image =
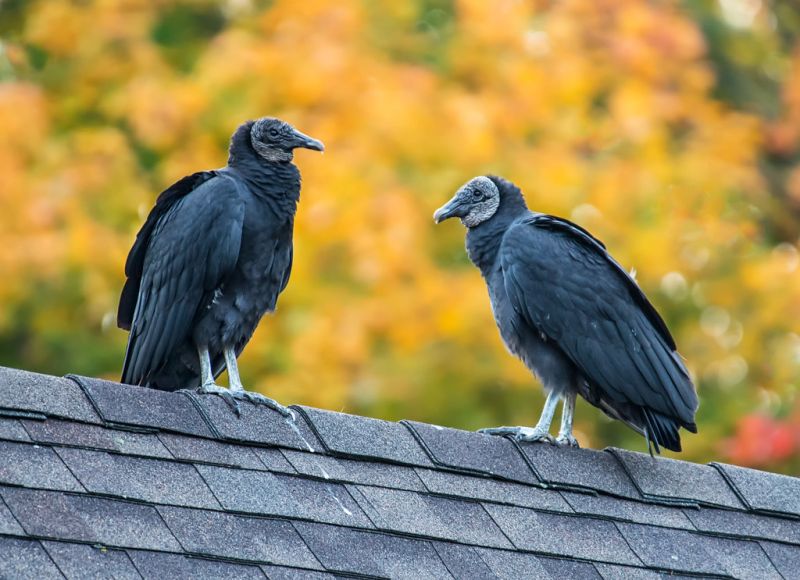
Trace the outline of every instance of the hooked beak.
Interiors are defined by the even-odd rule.
[[[294,133],[294,148],[304,148],[323,152],[325,148],[322,142],[302,133],[302,132],[295,130]]]
[[[463,218],[467,213],[467,209],[458,196],[455,196],[443,206],[436,210],[433,216],[434,222],[438,224],[447,219],[454,217]]]

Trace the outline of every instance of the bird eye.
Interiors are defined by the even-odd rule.
[[[279,133],[277,129],[274,128],[270,128],[268,132],[270,137],[277,137]]]
[[[481,191],[479,190],[474,190],[472,196],[473,200],[478,201],[482,200],[483,199],[483,195]]]

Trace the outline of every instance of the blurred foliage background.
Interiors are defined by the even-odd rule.
[[[752,0],[557,0],[289,1],[1,0],[0,22],[0,364],[55,374],[72,372],[118,379],[127,335],[114,325],[126,254],[157,193],[188,172],[224,165],[229,136],[241,121],[264,115],[280,116],[327,144],[325,156],[300,151],[296,158],[305,182],[297,222],[294,273],[275,315],[265,319],[241,360],[244,383],[281,400],[391,419],[410,418],[468,429],[500,424],[533,424],[543,400],[541,391],[521,363],[506,353],[494,326],[484,283],[463,252],[464,231],[456,222],[434,227],[430,214],[468,178],[492,171],[520,184],[532,208],[573,219],[600,237],[624,266],[637,269],[639,282],[666,319],[699,385],[699,436],[685,436],[685,459],[726,461],[800,474],[800,255],[800,10],[795,3]],[[616,445],[644,451],[644,440],[584,403],[577,407],[577,434],[584,446]]]

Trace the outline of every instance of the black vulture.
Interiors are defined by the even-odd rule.
[[[519,440],[554,442],[548,431],[559,399],[564,401],[561,426],[556,444],[578,446],[571,429],[577,393],[613,418],[624,422],[646,438],[649,449],[681,451],[680,426],[696,434],[695,413],[699,402],[692,381],[667,326],[636,283],[610,255],[603,244],[579,226],[564,219],[528,210],[520,189],[507,180],[494,176],[479,176],[466,183],[449,202],[434,213],[435,223],[457,216],[467,228],[466,247],[470,260],[478,267],[487,284],[494,317],[505,345],[540,379],[548,396],[536,427],[500,427],[480,430],[486,434],[511,436]]]
[[[124,267],[127,279],[120,297],[117,326],[130,331],[121,382],[169,391],[198,388],[203,392],[219,394],[238,411],[238,398],[264,403],[286,415],[292,413],[271,399],[245,391],[240,379],[236,361],[264,314],[275,310],[279,294],[285,289],[292,269],[294,219],[300,192],[300,172],[292,162],[294,148],[324,150],[323,144],[278,119],[266,117],[240,125],[231,138],[227,167],[187,175],[161,193],[135,240]],[[214,380],[227,367],[230,390],[217,386]]]

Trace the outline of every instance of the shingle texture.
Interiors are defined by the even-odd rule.
[[[501,578],[652,579],[668,577],[800,578],[800,479],[721,464],[700,465],[618,450],[592,451],[523,443],[414,422],[395,423],[297,406],[294,424],[270,410],[245,403],[239,418],[216,396],[160,392],[82,377],[57,378],[0,368],[0,578],[338,578]]]

